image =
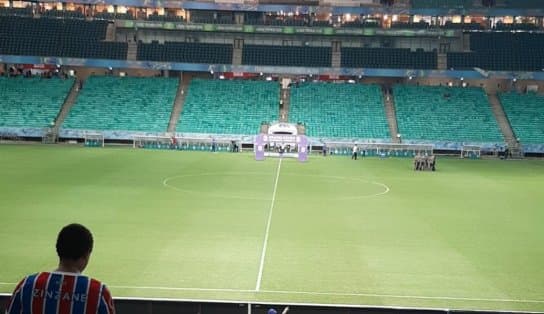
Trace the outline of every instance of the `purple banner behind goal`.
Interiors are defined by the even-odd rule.
[[[254,146],[255,160],[261,161],[268,157],[291,158],[297,158],[300,162],[304,162],[308,160],[308,140],[306,136],[302,135],[272,134],[273,135],[260,134],[255,137]]]
[[[265,158],[265,145],[264,134],[260,134],[256,136],[254,145],[255,155],[255,159],[258,161],[264,160]]]
[[[307,137],[303,135],[298,135],[300,136],[297,136],[298,159],[301,163],[307,161],[308,157],[308,141]]]

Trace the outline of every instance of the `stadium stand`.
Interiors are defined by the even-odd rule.
[[[431,27],[430,24],[424,21],[419,21],[421,22],[414,23],[394,22],[392,23],[391,28],[396,29],[427,29]]]
[[[179,80],[168,78],[147,78],[129,77],[91,76],[85,83],[72,109],[66,119],[62,127],[66,129],[113,130],[159,132],[166,132]]]
[[[19,76],[17,77],[0,77],[0,119],[0,126],[7,127],[49,127],[56,117],[66,97],[74,82],[74,79],[45,78],[37,77],[26,78]]]
[[[33,12],[31,7],[30,6],[23,8],[17,8],[1,7],[0,5],[0,16],[24,16],[28,17],[33,15]]]
[[[496,30],[507,31],[518,30],[522,30],[529,31],[538,30],[539,28],[537,25],[529,23],[514,23],[510,24],[502,23],[497,23],[494,28]]]
[[[448,67],[457,69],[478,67],[487,70],[510,71],[539,71],[544,68],[544,34],[540,33],[532,33],[520,32],[516,33],[508,32],[490,32],[488,33],[476,32],[470,34],[470,43],[472,52],[456,52],[448,53]]]
[[[396,85],[393,89],[399,131],[404,139],[417,140],[428,140],[462,142],[495,143],[503,142],[504,140],[493,114],[484,90],[480,88],[421,86]]]
[[[411,0],[411,7],[418,9],[441,8],[465,8],[463,9],[471,8],[475,5],[473,0]]]
[[[533,93],[522,94],[515,92],[511,92],[507,93],[501,93],[499,96],[505,112],[517,138],[519,138],[522,143],[529,144],[540,144],[544,143],[544,96]]]
[[[160,15],[156,13],[150,15],[146,18],[150,21],[154,21],[171,22],[184,22],[184,21],[183,17],[181,17],[170,15]]]
[[[242,64],[247,65],[262,65],[285,66],[298,66],[321,67],[330,67],[332,62],[331,47],[288,46],[251,45],[244,45],[242,57]]]
[[[354,28],[380,28],[381,24],[377,21],[376,20],[372,20],[364,21],[357,20],[355,21],[341,23],[341,27]]]
[[[99,12],[93,16],[97,19],[110,20],[114,20],[118,19],[123,20],[134,20],[134,16],[127,12],[128,13],[115,13],[103,12]]]
[[[542,8],[542,1],[540,0],[502,0],[503,4],[504,7],[515,8],[523,8],[527,9]]]
[[[436,69],[437,65],[437,54],[435,51],[431,52],[420,50],[414,52],[409,49],[387,48],[343,48],[341,50],[342,56],[341,63],[343,67],[359,67],[382,68],[397,68],[420,69]]]
[[[59,10],[54,9],[52,10],[47,10],[41,15],[44,17],[60,18],[81,19],[85,19],[85,15],[81,12],[79,11]]]
[[[470,30],[483,30],[484,28],[483,24],[477,23],[454,23],[450,21],[447,21],[443,26],[442,28],[451,29]]]
[[[292,122],[303,123],[306,127],[306,132],[309,136],[331,138],[359,138],[390,139],[388,124],[386,118],[381,90],[378,85],[319,83],[305,83],[297,87],[291,87],[290,107],[289,118]]]
[[[204,63],[227,64],[231,64],[233,51],[232,45],[228,44],[188,43],[182,42],[165,42],[163,45],[156,42],[150,43],[139,43],[138,45],[137,60],[164,61],[194,63]]]
[[[83,58],[126,59],[128,47],[126,43],[114,42],[104,42],[108,21],[87,21],[76,19],[33,18],[10,16],[8,17],[0,17],[0,54],[19,55],[52,56]]]
[[[196,78],[191,81],[181,116],[177,126],[177,131],[187,133],[236,134],[256,134],[259,130],[260,125],[264,122],[277,121],[279,110],[279,84],[274,82],[237,80],[230,81],[222,80],[209,80]]]
[[[325,20],[314,20],[310,22],[309,26],[322,27],[328,27],[332,26],[330,22],[331,21]]]
[[[305,20],[301,19],[287,18],[283,18],[285,17],[279,18],[270,17],[265,20],[266,19],[254,19],[256,18],[246,20],[244,24],[253,25],[258,25],[279,26],[303,26],[307,24]]]

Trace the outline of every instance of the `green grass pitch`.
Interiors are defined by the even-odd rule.
[[[544,311],[544,161],[467,160],[439,158],[437,173],[411,171],[411,160],[368,158],[354,162],[347,157],[312,157],[304,164],[291,160],[268,159],[257,163],[250,154],[156,151],[115,148],[98,149],[33,145],[1,145],[0,150],[0,292],[9,293],[20,278],[27,273],[53,269],[57,262],[54,247],[56,233],[67,223],[80,222],[90,227],[95,236],[95,249],[86,273],[107,283],[116,297],[134,297],[416,307],[437,308]]]

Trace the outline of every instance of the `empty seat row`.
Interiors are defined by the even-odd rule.
[[[242,64],[247,65],[261,65],[284,66],[297,66],[320,67],[330,67],[332,62],[331,47],[288,46],[251,45],[246,45],[243,47],[242,58]]]
[[[232,45],[228,44],[187,43],[183,42],[165,42],[164,44],[154,43],[138,43],[137,59],[139,60],[162,61],[196,63],[231,64],[233,50]]]
[[[37,77],[25,78],[21,76],[17,77],[0,77],[0,119],[0,126],[5,127],[31,127],[42,128],[49,127],[55,119],[68,94],[70,89],[74,83],[74,79],[45,78]]]
[[[190,133],[233,134],[257,134],[263,122],[277,121],[279,109],[279,84],[275,82],[259,81],[235,80],[230,81],[219,80],[193,79],[190,83],[180,119],[177,125],[177,132]]]
[[[403,139],[420,140],[464,142],[485,142],[498,143],[504,141],[497,123],[494,117],[486,95],[482,88],[468,88],[448,87],[426,86],[398,85],[393,88],[398,129]]]
[[[418,51],[412,51],[409,49],[385,48],[350,48],[346,47],[341,49],[342,56],[341,61],[341,65],[344,67],[358,67],[381,68],[398,68],[421,69],[436,69],[437,65],[437,55],[436,51],[428,52],[420,50]]]
[[[522,143],[531,144],[544,144],[544,96],[533,93],[522,94],[515,92],[499,94],[500,100],[509,121],[516,137],[519,138]]]
[[[355,138],[389,139],[390,135],[386,118],[381,90],[378,85],[347,84],[319,83],[305,83],[291,89],[289,120],[298,123],[303,123],[306,127],[306,132],[309,136],[325,138],[342,138],[346,139]]]
[[[66,129],[109,130],[165,132],[167,128],[179,81],[177,79],[165,78],[117,77],[107,76],[91,76],[85,83],[62,127]]]

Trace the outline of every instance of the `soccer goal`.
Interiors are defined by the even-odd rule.
[[[326,153],[330,155],[351,155],[353,146],[357,145],[361,156],[397,157],[406,157],[411,158],[417,155],[422,155],[429,156],[433,154],[434,145],[422,144],[403,144],[381,143],[360,143],[338,142],[326,142],[324,144],[326,148]]]
[[[172,149],[175,142],[174,137],[162,136],[135,136],[133,139],[133,148],[157,149]]]
[[[87,147],[104,147],[104,137],[103,133],[97,132],[85,132],[84,137],[84,145]]]
[[[480,146],[468,145],[464,145],[466,146],[462,146],[461,153],[461,158],[478,159],[481,157],[481,148]]]
[[[242,149],[239,139],[223,138],[217,138],[212,137],[206,138],[195,138],[185,137],[169,136],[163,135],[165,136],[135,136],[133,139],[133,148],[156,149],[163,149],[195,151],[226,152],[240,152]]]

